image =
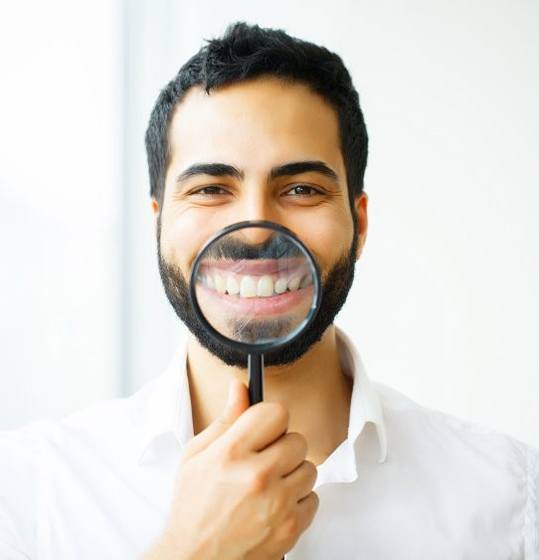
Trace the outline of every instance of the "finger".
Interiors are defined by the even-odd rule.
[[[204,430],[191,439],[186,447],[183,459],[188,458],[206,449],[209,445],[226,432],[249,406],[249,396],[247,387],[237,379],[232,378],[230,382],[227,402],[222,413]]]
[[[297,511],[300,529],[300,533],[306,530],[310,526],[319,507],[319,496],[314,492],[310,492],[308,495],[298,502],[297,507]]]
[[[300,466],[287,476],[283,478],[283,481],[287,486],[294,497],[298,502],[310,494],[316,481],[318,473],[316,466],[311,461],[304,461]]]
[[[305,439],[301,434],[294,432],[288,432],[259,452],[259,463],[265,465],[269,465],[274,473],[278,476],[286,476],[297,468],[305,459],[307,452],[307,443]]]
[[[223,437],[223,444],[232,444],[246,451],[259,451],[269,445],[284,434],[288,430],[289,414],[288,409],[280,403],[274,402],[261,402],[252,406],[241,415]]]

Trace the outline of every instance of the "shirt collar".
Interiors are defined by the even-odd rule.
[[[358,449],[357,440],[367,424],[371,423],[375,426],[378,443],[378,462],[383,463],[387,456],[387,435],[380,398],[369,378],[363,363],[354,344],[342,329],[336,327],[337,350],[342,371],[353,378],[353,386],[351,398],[348,431],[347,437],[318,468],[318,475],[315,488],[325,483],[352,482],[358,478],[358,462],[357,457]]]
[[[336,326],[337,346],[342,370],[353,378],[353,382],[347,438],[319,468],[319,482],[351,481],[357,479],[356,441],[366,424],[370,422],[375,424],[379,447],[379,462],[385,461],[387,454],[387,437],[380,399],[368,377],[361,359],[354,345],[345,332]],[[172,436],[181,449],[194,435],[191,403],[187,372],[187,341],[185,336],[164,372],[153,381],[153,387],[143,414],[142,434],[138,456],[138,464],[145,464],[157,450],[158,442]]]
[[[141,465],[150,460],[158,442],[168,436],[175,436],[174,440],[182,448],[194,435],[191,403],[187,372],[187,341],[185,335],[163,373],[153,381],[154,385],[143,413],[142,434],[138,456],[138,464]]]

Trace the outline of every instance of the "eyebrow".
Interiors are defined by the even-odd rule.
[[[289,176],[310,172],[318,173],[338,182],[338,175],[332,168],[322,161],[314,161],[308,160],[288,163],[278,166],[272,168],[268,175],[268,180],[270,181],[280,177]],[[244,172],[231,165],[222,163],[197,163],[189,167],[177,176],[176,183],[180,184],[184,182],[188,179],[200,175],[208,175],[218,177],[228,176],[237,179],[244,179]]]

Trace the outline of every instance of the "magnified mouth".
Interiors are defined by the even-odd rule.
[[[199,282],[197,286],[205,296],[205,302],[220,305],[213,312],[218,309],[227,310],[235,314],[246,316],[265,316],[286,313],[291,311],[300,304],[309,305],[313,298],[312,274],[304,260],[296,260],[290,259],[277,261],[273,260],[216,261],[201,264],[198,271]]]
[[[285,261],[272,259],[260,260],[251,260],[228,261],[224,260],[204,263],[198,268],[198,281],[209,289],[221,294],[225,294],[247,298],[266,298],[305,288],[312,284],[312,274],[303,260],[286,259]]]

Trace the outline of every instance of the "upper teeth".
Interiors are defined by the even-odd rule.
[[[288,282],[288,289],[292,291],[298,290],[301,279],[299,276],[293,276]]]
[[[272,278],[269,276],[263,276],[258,280],[256,292],[256,295],[265,297],[273,295],[274,285]]]
[[[276,294],[284,293],[286,291],[287,287],[287,279],[285,278],[281,278],[277,279],[274,285],[274,290]]]
[[[205,274],[201,277],[204,285],[221,293],[227,293],[231,295],[238,295],[241,297],[268,297],[278,294],[282,294],[287,290],[294,291],[312,284],[312,278],[310,274],[293,274],[289,277],[273,277],[269,275],[257,276],[243,275],[245,276],[230,275],[226,276],[226,273],[215,273],[213,274]]]
[[[242,276],[240,283],[240,297],[255,297],[257,294],[257,282],[253,277],[249,276]]]
[[[226,291],[226,283],[225,279],[221,276],[217,274],[214,277],[214,279],[215,289],[220,293],[225,293]],[[210,274],[205,278],[211,278]],[[211,287],[208,281],[207,283],[208,287]]]
[[[231,276],[230,275],[227,279],[226,284],[226,290],[228,294],[234,295],[238,294],[240,291],[240,287],[238,282],[235,277]]]

